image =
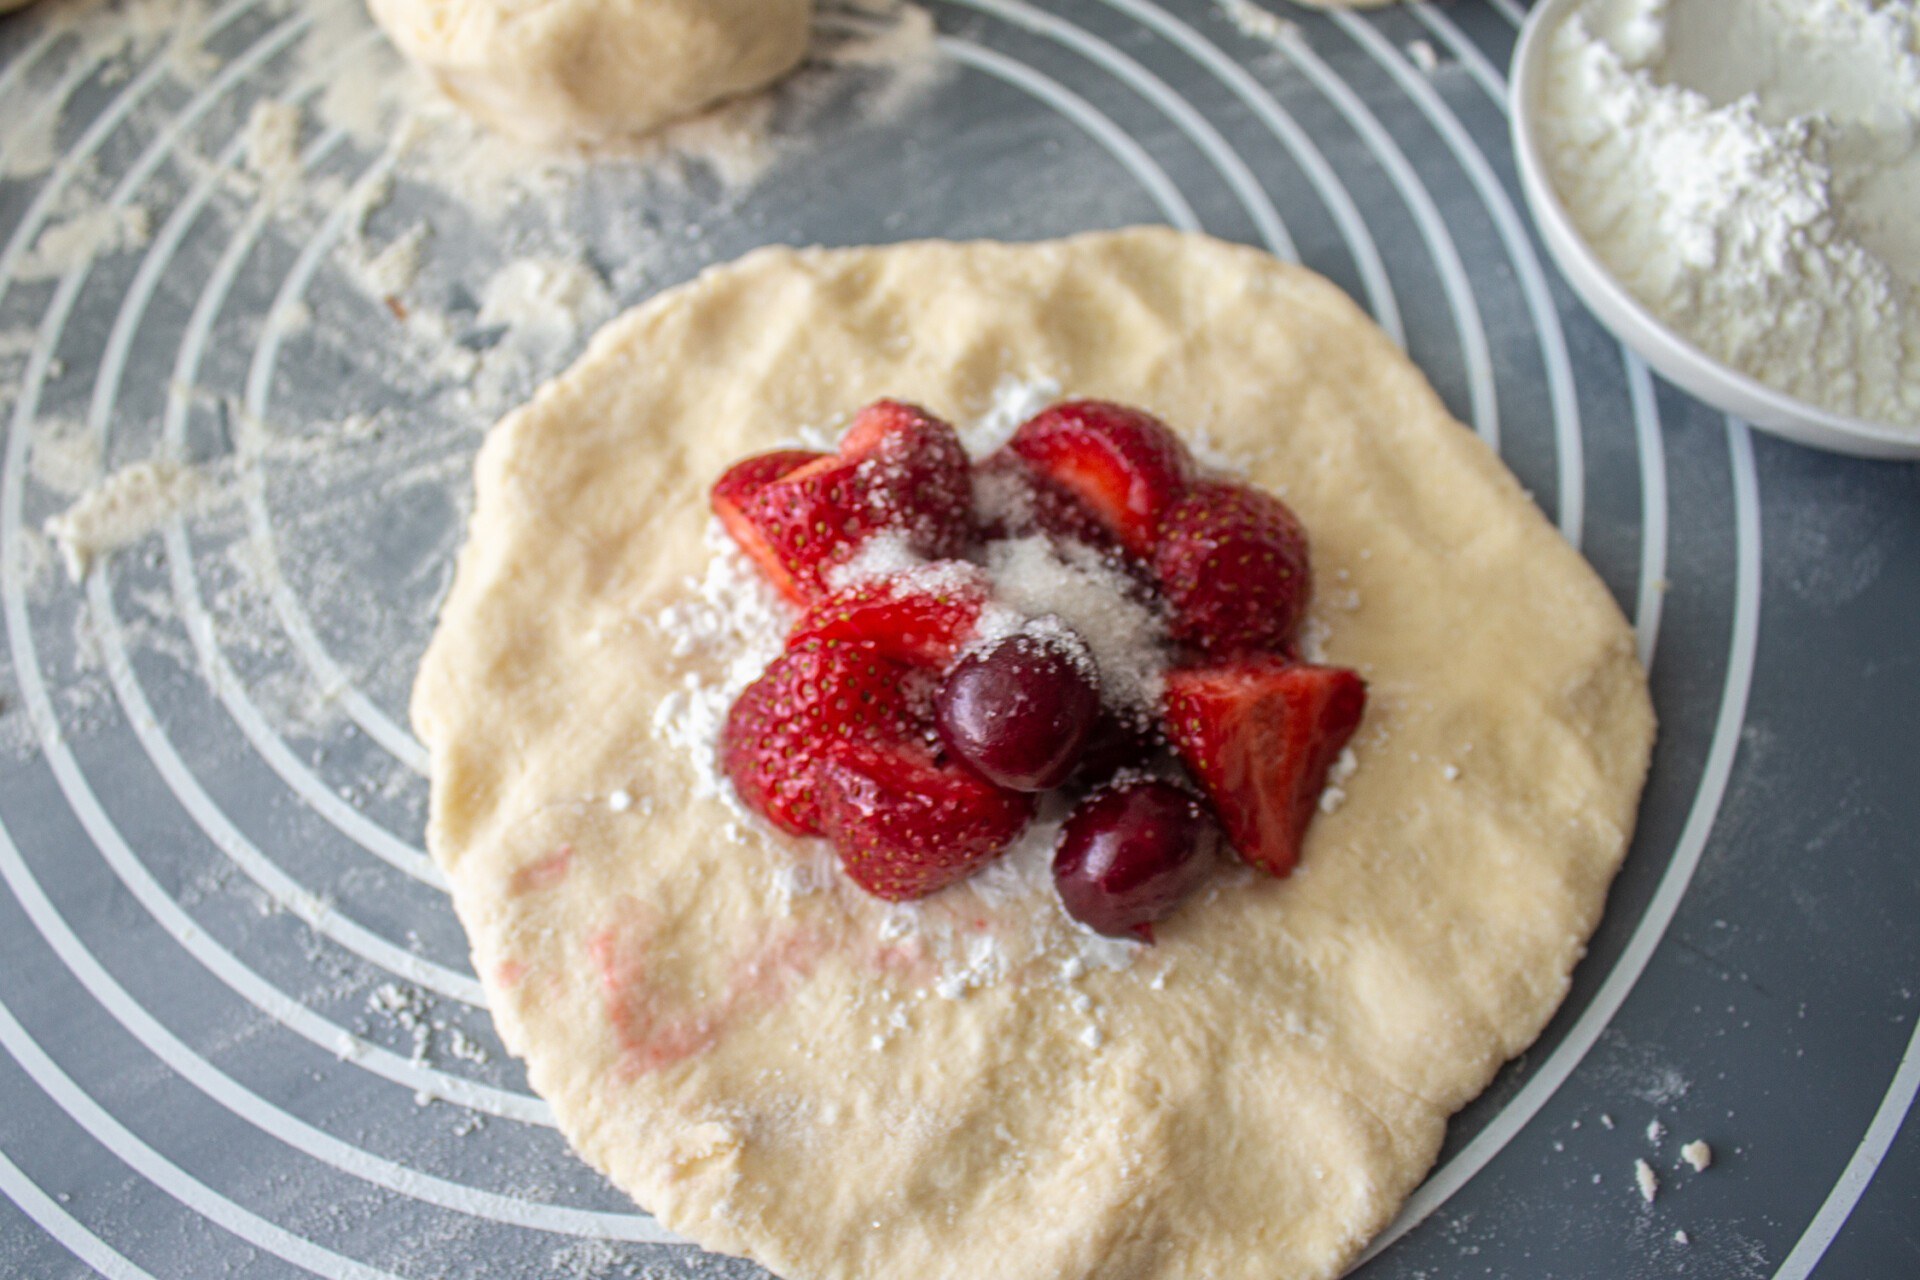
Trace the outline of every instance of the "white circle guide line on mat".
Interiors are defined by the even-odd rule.
[[[1288,39],[1273,43],[1354,129],[1405,202],[1440,278],[1461,346],[1468,386],[1469,416],[1476,433],[1498,451],[1500,440],[1500,423],[1490,347],[1471,282],[1457,246],[1430,193],[1396,141],[1357,93],[1304,41]]]
[[[18,260],[52,215],[58,195],[78,176],[83,165],[164,76],[165,63],[154,62],[125,84],[59,160],[32,199],[4,248],[0,248],[0,299],[4,299],[15,280],[14,273]],[[204,36],[213,35],[263,0],[234,0],[210,17],[203,28]]]
[[[1640,586],[1634,602],[1634,629],[1642,666],[1651,671],[1661,632],[1661,609],[1667,589],[1667,444],[1661,435],[1661,417],[1645,364],[1624,346],[1619,348],[1626,372],[1626,393],[1634,421],[1634,440],[1640,456],[1640,511],[1643,515],[1640,536]],[[1408,8],[1434,35],[1439,35],[1491,102],[1504,114],[1507,107],[1507,80],[1480,49],[1448,16],[1426,4],[1414,4]],[[1567,357],[1567,340],[1537,257],[1532,257],[1535,272],[1542,274],[1539,292],[1545,307],[1535,314],[1551,316],[1561,357]]]
[[[9,1199],[45,1232],[77,1258],[109,1280],[154,1280],[152,1275],[134,1264],[69,1214],[0,1151],[0,1194]]]
[[[680,1243],[647,1215],[591,1211],[524,1200],[453,1182],[386,1160],[312,1126],[246,1088],[199,1055],[155,1018],[111,976],[66,922],[21,857],[4,823],[0,823],[0,875],[38,932],[69,972],[119,1025],[175,1073],[230,1112],[281,1143],[335,1169],[392,1192],[473,1217],[562,1234],[655,1243]]]
[[[1055,80],[1003,54],[962,38],[943,35],[936,40],[939,48],[959,62],[988,73],[1046,103],[1097,141],[1143,185],[1169,223],[1183,230],[1200,230],[1200,221],[1185,198],[1144,148],[1089,102]]]
[[[169,932],[200,957],[228,970],[228,984],[243,980],[280,998],[264,1004],[284,1023],[291,1016],[322,1023],[330,1034],[307,1037],[331,1049],[360,1042],[264,983],[201,933],[141,865],[102,809],[62,740],[60,726],[42,682],[19,580],[19,527],[27,441],[51,362],[53,337],[60,331],[92,266],[89,262],[70,271],[57,286],[21,382],[7,444],[5,493],[0,495],[1,581],[9,637],[20,660],[17,673],[32,723],[57,783],[124,883],[131,877],[151,892],[141,895],[149,910],[177,917]],[[0,297],[12,281],[12,265],[49,215],[56,196],[159,78],[166,64],[156,62],[134,78],[93,122],[37,194],[0,256]],[[365,1052],[354,1057],[417,1089],[450,1099],[473,1098],[489,1111],[550,1124],[543,1103],[418,1068],[375,1046],[363,1045]],[[159,162],[161,148],[153,147],[115,189],[111,201],[121,205]],[[171,121],[162,139],[176,138],[211,102],[209,87]],[[258,0],[237,0],[208,21],[208,33],[222,29]],[[277,29],[281,36],[308,25],[305,18],[290,20]]]
[[[262,496],[250,488],[246,495],[250,528],[257,548],[266,559],[269,599],[291,642],[330,697],[336,697],[351,720],[405,766],[424,778],[430,769],[427,750],[414,735],[365,695],[339,666],[308,620],[302,603],[293,595],[280,571],[278,551]],[[300,251],[265,313],[270,319],[300,297],[361,206],[357,197],[394,172],[400,152],[391,146],[354,184],[352,191],[338,203]],[[283,328],[268,322],[251,359],[242,402],[258,421],[269,421],[271,380],[284,334]]]
[[[299,762],[248,699],[243,684],[221,660],[217,645],[210,650],[198,644],[202,632],[188,619],[189,636],[195,640],[207,682],[253,745],[308,806],[365,849],[403,873],[438,888],[445,882],[427,856],[377,825],[343,801]],[[128,289],[102,352],[87,422],[105,457],[108,432],[131,347],[152,297],[177,248],[247,145],[244,133],[229,144],[214,165],[209,165],[189,194],[179,202],[149,246]],[[261,60],[258,46],[244,59],[236,59],[232,67]],[[310,153],[317,156],[327,149],[325,138]],[[351,47],[336,55],[336,61],[352,52]],[[213,635],[210,620],[205,634]]]
[[[1558,484],[1557,492],[1558,528],[1577,550],[1582,546],[1584,526],[1585,470],[1580,411],[1574,387],[1568,346],[1540,259],[1508,191],[1496,177],[1483,151],[1431,84],[1373,25],[1345,12],[1334,14],[1336,23],[1383,67],[1435,128],[1477,192],[1516,271],[1521,293],[1539,340],[1557,446]],[[1454,37],[1460,34],[1447,23]],[[1457,41],[1447,42],[1458,51]]]
[[[479,981],[424,959],[337,915],[323,897],[301,886],[256,848],[212,801],[166,739],[130,672],[107,587],[107,567],[103,564],[89,578],[86,595],[107,640],[104,663],[127,712],[130,725],[171,790],[220,850],[275,900],[318,933],[360,957],[445,996],[477,1007],[485,1003]],[[289,19],[233,61],[179,112],[134,163],[109,196],[107,208],[123,207],[162,163],[179,137],[233,87],[260,65],[280,52],[310,24],[308,19]],[[74,267],[63,278],[43,318],[38,355],[48,357],[93,266],[89,260]],[[10,458],[26,440],[25,424],[34,419],[49,360],[41,359],[37,377],[25,379],[16,415],[19,438],[9,441]],[[192,369],[177,377],[175,386],[191,384]]]
[[[102,635],[104,667],[127,716],[127,722],[176,800],[218,849],[277,904],[308,926],[310,930],[370,964],[444,997],[477,1008],[485,1008],[485,995],[477,979],[426,959],[390,941],[337,912],[329,899],[297,882],[256,846],[204,789],[164,733],[129,662],[113,607],[110,569],[104,564],[96,566],[87,579],[87,599]]]
[[[1547,373],[1560,466],[1560,530],[1577,549],[1584,521],[1585,472],[1580,421],[1567,345],[1541,266],[1511,201],[1480,151],[1448,107],[1370,24],[1349,14],[1335,14],[1333,19],[1389,73],[1435,127],[1466,173],[1493,218],[1509,258],[1514,262],[1541,347]],[[1641,475],[1643,516],[1640,586],[1635,619],[1636,649],[1644,665],[1651,665],[1657,643],[1668,534],[1664,452],[1652,401],[1633,403]],[[1596,1040],[1613,1013],[1589,1021],[1591,1004],[1552,1056],[1509,1103],[1489,1119],[1471,1143],[1427,1180],[1420,1190],[1463,1185],[1521,1130],[1559,1083],[1530,1095],[1528,1091],[1552,1069],[1568,1075],[1588,1050],[1560,1057],[1584,1025]],[[1595,1004],[1610,989],[1633,947],[1653,925],[1648,951],[1664,934],[1668,920],[1653,920],[1652,904],[1596,995]],[[1387,1231],[1394,1239],[1453,1193],[1446,1189],[1410,1222],[1420,1191]],[[1392,1242],[1384,1236],[1360,1260],[1364,1262]],[[1681,882],[1673,898],[1675,906],[1686,885]],[[1495,105],[1504,106],[1504,99],[1495,91]]]
[[[243,735],[302,801],[360,846],[414,879],[444,891],[445,879],[423,851],[375,823],[341,799],[295,755],[253,702],[242,680],[227,661],[212,617],[201,595],[192,548],[184,519],[178,512],[167,519],[162,529],[173,557],[168,564],[176,603],[212,688]],[[184,463],[186,425],[199,364],[227,290],[272,212],[267,205],[256,206],[230,240],[212,271],[183,336],[162,422],[161,455],[169,460]],[[190,223],[217,180],[217,174],[207,176],[174,216],[187,215],[180,230]],[[257,467],[242,466],[238,481],[244,503],[254,499],[260,484]],[[275,558],[265,573],[270,593],[277,597],[287,591]],[[344,139],[332,131],[316,141],[307,158],[316,159]],[[316,670],[326,697],[343,695],[326,670]],[[336,679],[344,679],[323,652],[319,657]],[[354,197],[350,191],[342,203],[350,206]],[[366,726],[349,708],[350,718]]]
[[[403,1280],[398,1276],[320,1246],[258,1215],[202,1183],[142,1140],[83,1091],[31,1038],[0,999],[0,1043],[35,1083],[85,1131],[151,1184],[212,1223],[277,1258],[327,1280]]]
[[[1851,1158],[1802,1236],[1775,1274],[1775,1280],[1806,1280],[1833,1242],[1873,1180],[1913,1106],[1920,1083],[1920,1023],[1917,1023],[1886,1093]]]
[[[1138,62],[1084,29],[1019,0],[949,0],[953,3],[982,12],[1062,44],[1108,71],[1165,114],[1202,151],[1235,194],[1270,251],[1286,260],[1297,261],[1298,252],[1267,192],[1241,158],[1204,116]]]
[[[1670,860],[1638,924],[1599,989],[1562,1040],[1490,1124],[1416,1190],[1393,1221],[1356,1261],[1356,1267],[1378,1255],[1437,1209],[1470,1180],[1531,1120],[1580,1064],[1629,996],[1666,932],[1700,862],[1719,811],[1738,749],[1754,670],[1759,632],[1761,536],[1757,477],[1750,435],[1744,424],[1730,421],[1728,431],[1736,526],[1735,592],[1729,655],[1718,714],[1698,790]]]
[[[28,717],[40,741],[43,759],[73,812],[115,874],[169,934],[221,980],[279,1022],[336,1056],[344,1052],[354,1063],[401,1085],[502,1117],[551,1126],[551,1117],[544,1104],[532,1097],[491,1088],[416,1065],[325,1020],[260,977],[212,940],[155,880],[105,812],[67,746],[42,676],[25,599],[20,587],[21,524],[26,448],[34,406],[31,394],[16,404],[0,479],[0,604],[16,660],[16,677]],[[46,379],[52,349],[43,342],[33,349],[22,385],[35,391]],[[61,310],[60,291],[78,290],[78,277],[68,276],[49,311]]]
[[[11,136],[16,136],[58,110],[80,83],[97,69],[97,64],[76,60],[76,64],[55,84],[29,104],[25,114],[17,119],[9,136],[0,136],[0,177],[6,177],[8,152],[6,144]]]
[[[1870,1127],[1819,1210],[1776,1273],[1776,1280],[1803,1280],[1821,1260],[1875,1175],[1913,1104],[1916,1088],[1920,1086],[1920,1029],[1916,1030]],[[1410,6],[1418,19],[1445,39],[1491,96],[1504,104],[1504,80],[1484,55],[1442,12],[1423,2]],[[1661,448],[1651,375],[1640,358],[1622,349],[1643,452]],[[1638,612],[1648,623],[1640,631],[1642,660],[1649,663],[1657,634],[1664,587],[1664,559],[1660,565],[1643,565]],[[1510,0],[1491,0],[1513,27],[1523,26],[1526,15]],[[1659,508],[1664,540],[1664,500]],[[1664,487],[1664,467],[1658,475]]]
[[[48,53],[64,33],[44,25],[5,67],[0,69],[0,101],[14,89],[16,81],[24,81],[29,69]],[[40,100],[30,120],[37,120],[39,115],[66,100],[64,96],[37,92],[33,95]],[[76,57],[76,65],[84,69],[90,69],[97,63],[87,63]],[[0,160],[4,159],[6,151],[0,146]]]
[[[52,359],[49,326],[44,323],[19,384],[35,393],[17,400],[8,433],[4,471],[0,476],[0,601],[27,715],[54,779],[104,859],[155,920],[214,976],[277,1022],[331,1054],[348,1056],[357,1066],[401,1086],[495,1116],[552,1128],[551,1113],[539,1099],[482,1085],[419,1066],[320,1017],[260,977],[206,934],[160,885],[132,851],[102,809],[64,743],[58,720],[42,680],[21,584],[21,523],[25,454],[40,386],[45,384]],[[42,186],[0,254],[0,298],[11,284],[13,264],[50,214],[57,194],[160,76],[164,66],[156,63],[131,80],[85,131]],[[82,279],[76,271],[61,281],[49,311],[68,311]],[[208,20],[207,34],[222,29],[259,0],[237,0]]]
[[[1405,347],[1405,335],[1398,304],[1376,242],[1348,191],[1309,134],[1290,116],[1269,91],[1198,31],[1146,0],[1101,0],[1108,5],[1135,18],[1193,57],[1245,104],[1297,162],[1314,190],[1321,197],[1355,261],[1371,315],[1399,346]]]
[[[1622,347],[1622,354],[1640,458],[1643,490],[1641,543],[1642,555],[1635,613],[1638,655],[1643,665],[1651,671],[1657,647],[1666,589],[1667,560],[1670,517],[1663,432],[1653,385],[1647,366],[1634,354]]]
[[[1490,0],[1491,3],[1513,27],[1518,28],[1525,22],[1525,12],[1515,0]]]
[[[105,813],[65,745],[56,715],[42,681],[24,598],[20,592],[20,515],[29,427],[51,362],[50,321],[70,310],[86,270],[82,267],[61,280],[21,384],[29,392],[17,402],[7,444],[4,488],[0,488],[0,584],[10,642],[19,658],[16,675],[46,762],[63,794],[115,873],[171,935],[223,981],[275,1019],[331,1053],[345,1049],[352,1061],[394,1082],[501,1117],[551,1126],[550,1112],[537,1099],[484,1086],[418,1066],[319,1017],[259,977],[203,933],[146,870]],[[6,252],[16,251],[24,225]]]

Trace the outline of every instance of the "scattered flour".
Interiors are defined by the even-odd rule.
[[[117,470],[82,495],[62,513],[49,519],[43,528],[58,544],[72,580],[83,580],[96,557],[137,541],[155,530],[167,518],[188,509],[204,492],[199,476],[191,469],[167,461],[140,461]]]
[[[1832,412],[1920,429],[1920,219],[1920,24],[1914,0],[1760,0],[1732,7],[1704,0],[1590,0],[1553,33],[1540,122],[1550,176],[1586,239],[1628,290],[1694,345],[1764,384]]]
[[[145,246],[150,236],[150,217],[145,209],[135,205],[109,206],[103,205],[75,214],[42,230],[31,251],[21,257],[13,270],[16,278],[27,281],[56,279],[105,255],[123,252]]]
[[[269,195],[278,196],[289,191],[301,178],[301,165],[298,145],[302,126],[302,116],[299,108],[283,101],[268,99],[256,103],[251,110],[245,134],[244,166],[259,178]]]
[[[425,223],[417,223],[380,249],[363,257],[356,263],[362,284],[371,295],[388,300],[398,299],[412,288],[422,269],[425,246],[431,231]]]
[[[589,333],[613,313],[613,300],[603,280],[583,259],[575,257],[540,257],[513,260],[498,270],[483,286],[478,325],[503,329],[500,340],[485,354],[474,393],[483,404],[500,403],[549,371]]]

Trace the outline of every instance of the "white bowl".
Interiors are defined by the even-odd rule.
[[[1771,433],[1810,446],[1864,457],[1920,459],[1920,429],[1905,429],[1835,413],[1773,389],[1711,357],[1660,321],[1613,276],[1582,236],[1546,173],[1537,120],[1552,32],[1585,0],[1541,0],[1528,15],[1515,51],[1510,79],[1509,113],[1519,175],[1528,204],[1549,251],[1569,283],[1602,324],[1669,381],[1707,403]]]

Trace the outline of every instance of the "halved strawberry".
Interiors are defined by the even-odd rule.
[[[983,538],[989,540],[1045,534],[1056,542],[1066,540],[1077,541],[1101,551],[1118,551],[1118,541],[1105,525],[1067,487],[1043,474],[1018,454],[1003,448],[976,464],[974,472],[974,500]]]
[[[768,484],[828,455],[808,450],[780,450],[750,457],[728,469],[715,484],[710,493],[711,507],[735,541],[773,585],[791,600],[799,600],[792,580],[772,547],[742,510],[742,504]]]
[[[838,454],[809,461],[742,499],[738,513],[752,531],[749,540],[766,549],[764,558],[749,547],[776,586],[797,603],[810,602],[827,592],[830,570],[852,558],[869,538],[885,533],[900,536],[909,551],[932,560],[957,557],[974,537],[968,458],[950,426],[922,410],[893,401],[881,401],[858,413]]]
[[[1169,510],[1161,524],[1152,564],[1160,592],[1171,608],[1169,631],[1173,638],[1208,659],[1225,659],[1255,653],[1282,653],[1290,650],[1311,591],[1307,536],[1299,521],[1282,501],[1258,489],[1222,481],[1196,481]]]
[[[1212,803],[1236,850],[1245,860],[1278,876],[1286,876],[1298,862],[1300,846],[1333,762],[1359,725],[1366,703],[1366,685],[1351,670],[1295,663],[1264,655],[1216,666],[1172,671],[1166,677],[1166,726],[1173,745]]]
[[[819,832],[820,816],[815,774],[819,759],[836,743],[899,742],[925,734],[910,706],[907,686],[912,670],[867,647],[828,639],[814,639],[795,644],[739,695],[729,712],[720,741],[721,763],[744,803],[784,830],[803,835]]]
[[[1074,495],[1133,555],[1150,556],[1162,517],[1184,490],[1192,467],[1186,448],[1168,426],[1142,411],[1098,400],[1073,400],[1054,405],[1017,428],[1007,448]]]
[[[821,831],[831,840],[847,874],[874,896],[896,901],[925,896],[966,877],[1004,850],[1024,829],[1032,813],[1032,797],[997,787],[956,763],[939,763],[921,746],[849,742],[832,748],[819,767]]]
[[[943,669],[972,637],[991,588],[984,571],[966,562],[944,561],[906,573],[858,583],[826,596],[807,610],[789,637],[789,646],[814,638],[863,642],[885,656],[919,666]]]

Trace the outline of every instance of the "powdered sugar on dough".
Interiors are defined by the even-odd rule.
[[[766,249],[657,298],[602,330],[580,362],[494,430],[481,453],[471,537],[415,691],[414,722],[434,758],[430,848],[445,869],[501,1034],[578,1149],[674,1231],[795,1280],[1048,1280],[1065,1275],[1283,1280],[1333,1276],[1389,1217],[1438,1152],[1447,1117],[1535,1036],[1560,1001],[1622,855],[1649,751],[1652,719],[1630,629],[1609,595],[1474,434],[1453,421],[1399,349],[1326,281],[1256,251],[1158,228],[1031,245],[923,243],[853,251]],[[1046,376],[1067,393],[1134,403],[1246,462],[1248,481],[1284,493],[1312,534],[1317,573],[1365,606],[1324,615],[1326,658],[1361,670],[1373,690],[1344,804],[1315,820],[1299,871],[1284,881],[1232,867],[1162,927],[1152,948],[1089,938],[1061,914],[1049,883],[1052,808],[991,868],[910,908],[871,899],[838,873],[823,841],[780,837],[742,819],[705,760],[731,692],[780,645],[788,622],[728,598],[750,580],[711,541],[706,489],[727,466],[886,395],[912,400],[959,424],[1018,417],[1006,380]]]

